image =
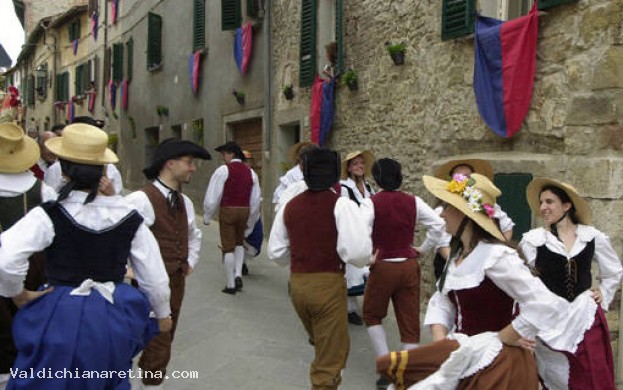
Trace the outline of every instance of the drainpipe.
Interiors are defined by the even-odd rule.
[[[264,45],[264,118],[263,149],[265,158],[270,159],[271,146],[272,110],[272,102],[271,98],[272,92],[271,64],[272,60],[271,53],[271,13],[270,0],[264,0],[264,18],[263,27],[265,40]]]

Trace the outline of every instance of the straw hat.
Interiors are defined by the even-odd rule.
[[[308,146],[316,146],[316,144],[312,142],[304,141],[297,143],[290,147],[290,148],[288,152],[288,157],[290,161],[294,164],[298,164],[298,157],[302,149]]]
[[[341,175],[342,179],[346,179],[348,177],[348,173],[347,168],[350,160],[354,159],[355,157],[360,156],[364,159],[365,169],[365,176],[371,176],[371,170],[373,163],[374,165],[375,159],[373,153],[368,150],[361,151],[355,151],[347,154],[341,164]]]
[[[50,139],[45,142],[46,147],[59,158],[78,163],[90,165],[101,165],[119,162],[115,153],[107,147],[109,139],[107,133],[94,126],[82,123],[69,124],[64,128],[62,136]]]
[[[480,174],[475,173],[461,182],[455,180],[449,181],[442,180],[431,176],[423,176],[423,182],[428,191],[441,200],[455,207],[481,227],[499,240],[506,241],[506,240],[496,223],[493,217],[493,207],[496,202],[496,198],[501,195],[501,192],[487,177]],[[481,201],[475,201],[474,195],[481,195]],[[473,207],[479,208],[476,211]]]
[[[250,159],[252,158],[252,154],[247,150],[243,150],[242,152],[243,154],[246,159]]]
[[[466,165],[472,168],[474,173],[477,173],[486,176],[489,180],[493,180],[493,169],[491,165],[488,161],[480,159],[454,159],[446,162],[437,168],[434,172],[434,176],[441,179],[446,180],[452,179],[450,173],[455,167],[462,165]]]
[[[22,128],[16,124],[11,122],[0,123],[0,173],[19,173],[27,170],[36,163],[40,156],[40,149],[36,142],[31,138],[26,136]]]
[[[551,185],[562,189],[569,197],[575,208],[577,217],[580,223],[586,225],[592,225],[592,211],[585,199],[581,197],[576,189],[572,185],[549,178],[534,178],[528,185],[526,189],[526,195],[529,206],[533,213],[538,214],[540,209],[540,195],[543,187]]]

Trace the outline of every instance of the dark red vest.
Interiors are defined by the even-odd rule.
[[[378,259],[401,258],[417,258],[417,253],[413,247],[413,240],[416,218],[416,201],[414,196],[400,191],[382,191],[371,197],[375,211],[375,218],[373,227],[372,238],[374,252],[379,251]]]
[[[250,198],[253,185],[253,181],[251,171],[248,167],[241,162],[235,161],[226,165],[228,169],[228,177],[224,184],[223,194],[221,200],[220,207],[249,207],[250,203]]]

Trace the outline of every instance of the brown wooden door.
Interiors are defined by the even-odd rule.
[[[251,120],[231,125],[232,130],[233,140],[240,145],[243,150],[249,151],[252,155],[252,168],[257,173],[260,183],[262,182],[262,120],[258,118]]]

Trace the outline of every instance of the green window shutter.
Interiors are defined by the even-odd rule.
[[[344,55],[343,20],[343,0],[336,0],[335,19],[335,27],[336,35],[335,40],[337,44],[337,59],[336,57],[337,73],[339,74],[343,73],[345,69],[344,64]]]
[[[194,0],[193,15],[194,19],[193,28],[193,53],[197,51],[205,48],[205,0]]]
[[[28,106],[34,106],[35,104],[35,79],[34,75],[29,75],[27,81],[27,102]]]
[[[123,56],[124,48],[122,43],[113,44],[113,67],[112,71],[113,75],[113,80],[116,82],[121,82],[123,79]]]
[[[445,40],[456,38],[468,35],[474,33],[474,26],[476,10],[476,0],[443,0],[442,9],[442,39]]]
[[[126,42],[127,60],[127,75],[126,77],[128,81],[132,81],[133,71],[133,39],[131,38]]]
[[[90,17],[93,13],[98,11],[98,0],[89,0],[88,3],[88,14]]]
[[[514,173],[510,174],[496,174],[494,177],[494,183],[502,192],[501,196],[497,198],[497,202],[505,213],[514,221],[515,225],[513,229],[513,239],[519,241],[524,233],[530,230],[531,226],[531,213],[526,196],[526,188],[528,184],[532,179],[532,175],[523,173]]]
[[[55,79],[56,83],[55,88],[55,101],[61,101],[61,74],[56,74]]]
[[[299,83],[301,87],[311,86],[313,84],[316,72],[316,12],[316,0],[302,0],[301,32],[300,47],[300,66]]]
[[[37,72],[36,83],[36,93],[39,98],[45,98],[47,93],[47,64],[43,64],[39,66],[42,68],[40,69],[44,72]]]
[[[162,49],[161,45],[162,41],[162,16],[149,12],[148,17],[148,37],[147,60],[147,64],[148,70],[152,70],[160,66],[162,59]]]
[[[74,78],[74,96],[79,95],[82,88],[82,84],[81,86],[82,80],[81,76],[82,70],[82,65],[79,65],[75,67]]]
[[[539,0],[538,5],[538,9],[541,10],[546,10],[554,7],[560,5],[576,2],[579,0]]]
[[[222,30],[234,30],[240,26],[242,17],[240,0],[221,0],[221,12]]]
[[[87,64],[82,64],[76,67],[75,76],[75,95],[83,95],[87,88],[88,83],[88,79]]]
[[[247,0],[247,4],[246,8],[247,12],[247,16],[254,18],[259,16],[259,0]]]
[[[69,28],[68,26],[69,31],[68,36],[69,34],[69,41],[72,42],[76,39],[80,39],[80,20],[78,19],[69,24]]]
[[[56,79],[56,101],[67,101],[69,94],[68,88],[69,89],[69,72],[65,72],[60,74],[57,74]]]

